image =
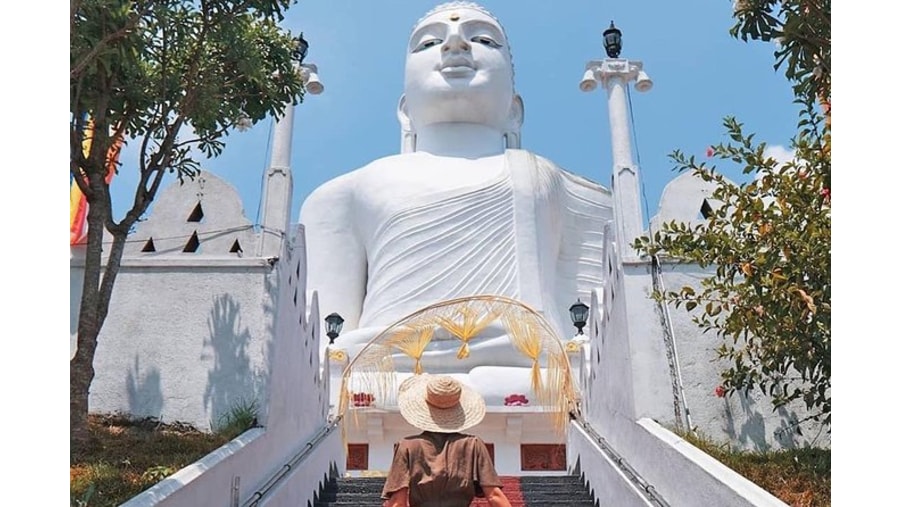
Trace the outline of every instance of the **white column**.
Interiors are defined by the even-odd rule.
[[[619,242],[619,249],[624,259],[633,258],[638,255],[630,244],[643,232],[643,216],[641,208],[639,170],[632,158],[631,135],[626,89],[627,83],[625,75],[613,74],[603,83],[608,93],[608,100],[613,166],[612,183],[615,206],[614,211]]]
[[[627,83],[622,75],[612,75],[606,80],[605,85],[608,95],[609,118],[611,135],[613,164],[615,168],[632,166],[632,155],[626,89]]]
[[[293,186],[290,164],[291,155],[294,112],[295,106],[288,105],[282,118],[277,121],[273,134],[270,164],[264,176],[262,200],[261,232],[257,255],[263,257],[279,256],[281,252],[283,239],[289,223]]]
[[[272,149],[270,164],[270,168],[275,167],[289,168],[291,155],[294,114],[295,105],[287,105],[284,116],[277,121],[273,132]]]
[[[258,247],[257,255],[263,257],[280,256],[285,233],[289,228],[293,186],[291,166],[292,143],[295,105],[287,105],[284,116],[276,122],[272,139],[272,150],[269,167],[264,176],[262,199],[261,235]],[[315,95],[322,93],[324,87],[319,79],[316,64],[300,64],[297,70],[300,74],[308,94]]]
[[[615,207],[616,237],[623,260],[633,259],[637,257],[637,253],[630,244],[643,233],[643,215],[641,206],[640,177],[639,169],[632,159],[631,132],[628,103],[627,87],[631,81],[638,80],[637,90],[648,91],[652,83],[643,71],[641,62],[615,58],[608,58],[604,60],[588,62],[585,75],[580,85],[583,91],[595,90],[598,80],[602,83],[608,94],[608,112],[610,124],[613,169],[612,174],[612,183]]]

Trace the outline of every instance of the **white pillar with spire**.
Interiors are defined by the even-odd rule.
[[[640,194],[640,169],[633,161],[632,154],[627,88],[630,82],[636,81],[635,89],[642,92],[647,91],[652,87],[652,82],[643,70],[642,62],[618,58],[618,48],[612,50],[608,47],[606,51],[614,56],[600,61],[594,60],[587,62],[585,73],[580,85],[581,90],[587,92],[596,89],[598,82],[602,83],[608,94],[609,115],[611,136],[613,165],[612,184],[615,208],[614,212],[619,252],[624,260],[637,258],[637,253],[630,244],[643,233],[643,217]]]
[[[265,173],[263,186],[262,197],[261,233],[257,255],[263,257],[279,256],[281,252],[282,242],[289,223],[293,184],[290,166],[291,152],[291,140],[293,131],[294,105],[287,105],[284,116],[277,120],[273,134],[270,164]]]
[[[294,115],[295,105],[286,105],[284,116],[277,120],[273,133],[270,163],[264,177],[262,196],[261,236],[258,245],[257,257],[269,257],[280,255],[285,233],[289,228],[293,186],[291,167],[291,159]],[[316,65],[311,64],[302,64],[298,67],[308,93],[316,95],[322,92],[324,88],[318,78]]]

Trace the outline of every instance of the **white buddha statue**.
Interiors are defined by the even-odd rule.
[[[404,92],[399,101],[398,115],[402,129],[401,153],[377,160],[323,184],[305,200],[299,217],[307,235],[308,289],[318,291],[321,315],[337,312],[345,319],[344,331],[334,344],[352,356],[387,326],[427,305],[459,297],[486,294],[508,296],[538,310],[562,338],[572,336],[567,309],[578,297],[589,301],[589,291],[602,281],[600,250],[604,223],[612,218],[612,195],[607,189],[563,170],[538,155],[519,149],[520,130],[524,116],[523,101],[514,91],[512,56],[504,29],[488,11],[470,2],[453,2],[436,7],[415,25],[407,50]],[[457,373],[485,396],[489,404],[502,404],[503,395],[526,390],[530,360],[513,351],[500,323],[482,332],[465,361],[456,359],[457,343],[432,342],[424,360],[429,372]],[[524,386],[516,385],[521,374]]]

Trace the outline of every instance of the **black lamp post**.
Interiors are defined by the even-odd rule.
[[[573,323],[578,330],[577,335],[583,335],[583,328],[586,324],[589,309],[587,305],[580,301],[579,297],[576,302],[569,309],[571,318]]]
[[[339,336],[344,320],[338,313],[332,313],[324,318],[327,326],[327,331],[326,333],[329,338],[329,344],[333,344],[335,339]]]
[[[611,21],[609,28],[603,32],[604,41],[604,45],[607,55],[611,58],[618,58],[622,47],[621,31],[615,27],[613,22]]]
[[[292,56],[294,60],[296,60],[298,64],[302,64],[307,54],[309,46],[308,42],[303,38],[302,32],[295,40],[295,47]]]

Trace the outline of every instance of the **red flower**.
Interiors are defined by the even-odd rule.
[[[716,396],[721,398],[725,397],[726,391],[724,387],[720,385],[716,387],[714,392]]]
[[[529,401],[523,394],[511,394],[504,399],[504,406],[521,406],[528,405]]]
[[[714,147],[710,146],[706,148],[706,156],[708,157],[712,157],[715,153]]]
[[[826,203],[831,201],[830,200],[830,190],[827,186],[820,191],[820,194],[823,198]]]
[[[372,405],[375,398],[373,394],[369,393],[354,393],[352,396],[353,407],[367,407]]]

